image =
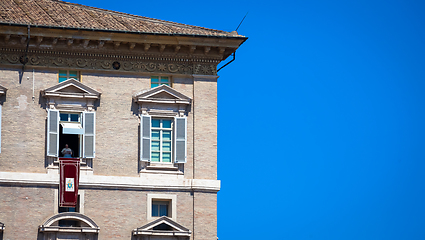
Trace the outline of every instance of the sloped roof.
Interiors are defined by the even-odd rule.
[[[126,32],[174,35],[194,35],[216,37],[245,37],[233,32],[229,32],[182,24],[150,18],[123,13],[102,9],[56,0],[0,0],[0,23],[7,24],[29,25],[38,26],[78,29]]]

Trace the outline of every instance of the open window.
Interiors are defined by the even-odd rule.
[[[69,113],[52,109],[48,109],[48,114],[47,156],[53,157],[95,158],[95,112]],[[72,151],[71,156],[65,156],[63,151],[67,144]],[[73,116],[78,116],[74,122],[66,121],[64,116],[70,116],[69,119]]]
[[[49,159],[48,166],[57,164],[58,157],[63,157],[66,151],[66,157],[80,158],[82,161],[82,166],[91,167],[91,161],[95,156],[95,122],[96,118],[95,105],[95,101],[99,100],[101,93],[89,87],[74,79],[69,79],[50,88],[43,90],[42,94],[47,100],[47,115],[46,154]],[[63,152],[64,148],[68,149]]]
[[[147,170],[152,169],[166,169],[170,170],[179,168],[176,164],[186,163],[187,159],[187,116],[190,109],[191,99],[166,85],[161,85],[152,89],[138,93],[132,98],[139,104],[140,116],[140,161],[144,163]]]

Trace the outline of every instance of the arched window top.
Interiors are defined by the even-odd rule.
[[[80,213],[72,212],[63,212],[65,213],[60,213],[53,216],[47,219],[39,228],[40,232],[51,232],[58,231],[65,232],[68,230],[72,233],[75,229],[79,229],[82,232],[87,232],[98,233],[99,229],[98,225],[91,219],[85,215]]]

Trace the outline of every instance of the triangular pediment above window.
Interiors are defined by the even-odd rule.
[[[133,97],[134,101],[140,104],[143,103],[150,103],[181,104],[187,104],[187,105],[191,104],[191,98],[185,95],[166,85],[162,85],[148,90],[145,90],[135,94]]]
[[[81,111],[86,110],[90,110],[94,108],[94,102],[100,98],[101,93],[86,85],[74,79],[69,79],[56,85],[41,91],[42,96],[46,98],[48,106],[48,108],[53,109],[55,108],[61,110],[76,110]]]
[[[69,79],[56,85],[46,89],[42,91],[42,95],[46,97],[50,97],[71,98],[82,98],[99,99],[101,94],[101,93],[86,85],[74,79]]]
[[[172,219],[165,216],[163,216],[143,226],[133,230],[133,235],[159,235],[157,236],[163,235],[170,236],[190,237],[191,233],[191,231],[185,227],[172,220]]]

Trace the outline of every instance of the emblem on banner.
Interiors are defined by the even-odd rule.
[[[74,178],[66,178],[66,184],[65,191],[68,192],[74,192]]]

